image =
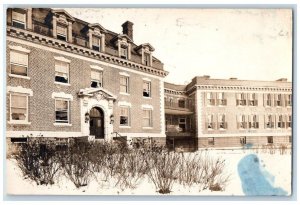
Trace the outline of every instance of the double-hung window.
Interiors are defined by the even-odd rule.
[[[58,123],[69,123],[69,100],[63,99],[55,99],[55,122]]]
[[[152,110],[150,109],[143,109],[143,127],[152,127]]]
[[[22,51],[11,50],[10,53],[10,60],[11,74],[24,76],[28,76],[28,53],[20,52]]]
[[[208,114],[207,117],[207,129],[212,130],[210,129],[214,129],[213,119],[213,115],[212,114]]]
[[[247,127],[246,116],[244,115],[239,115],[238,118],[239,116],[238,123],[238,128],[241,129],[246,129]]]
[[[276,97],[275,101],[276,99],[276,106],[282,106],[282,94],[279,94],[275,95]]]
[[[128,47],[123,45],[121,45],[120,50],[120,57],[124,59],[128,59]]]
[[[65,83],[69,83],[69,63],[64,62],[60,61],[56,61],[55,64],[55,80],[56,82]]]
[[[274,123],[273,116],[271,115],[267,115],[266,118],[266,128],[274,128]]]
[[[57,25],[57,39],[65,41],[67,41],[67,27],[62,25]]]
[[[259,124],[258,115],[250,115],[249,118],[249,128],[255,128],[255,129],[259,128]]]
[[[218,93],[217,97],[218,95],[218,105],[220,105],[225,106],[226,104],[225,93],[223,92],[219,93]]]
[[[289,115],[287,117],[287,128],[291,128],[292,126],[292,117],[293,116]]]
[[[271,106],[272,102],[271,94],[267,94],[267,99],[266,104],[267,106]]]
[[[144,53],[144,65],[148,66],[152,65],[150,63],[150,54],[145,52]]]
[[[226,118],[225,120],[225,115],[224,114],[220,114],[219,116],[218,123],[219,127],[218,125],[219,129],[226,129],[227,127]]]
[[[101,47],[100,49],[101,42],[101,39],[99,37],[93,36],[92,37],[92,49],[96,51],[100,51]]]
[[[91,74],[91,87],[95,88],[102,87],[103,87],[103,82],[102,84],[103,79],[103,75],[102,71],[93,71],[92,69]]]
[[[28,95],[23,94],[19,93],[11,93],[10,96],[10,121],[21,122],[28,122]]]
[[[207,101],[208,105],[215,105],[215,101],[214,96],[212,92],[208,92],[207,95]]]
[[[120,107],[120,126],[130,126],[130,116],[129,118],[130,111],[129,107],[126,106],[122,107],[124,106]]]
[[[12,26],[15,27],[23,29],[27,28],[26,27],[26,13],[21,13],[14,11],[12,11]]]
[[[123,93],[129,93],[129,77],[127,76],[120,76],[120,92]]]
[[[143,97],[151,97],[151,82],[147,81],[144,81],[143,84]]]

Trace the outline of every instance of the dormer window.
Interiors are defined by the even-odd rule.
[[[100,47],[101,43],[101,39],[99,37],[95,36],[93,36],[92,39],[92,49],[96,51],[101,51],[101,45]]]
[[[62,25],[57,25],[57,39],[65,41],[67,41],[67,27]]]
[[[25,29],[26,27],[26,13],[16,12],[17,11],[12,11],[12,26],[18,28]]]
[[[144,65],[148,66],[152,66],[150,64],[150,54],[148,53],[144,53]]]
[[[120,57],[124,59],[128,59],[128,50],[127,46],[123,45],[121,45],[120,50]]]

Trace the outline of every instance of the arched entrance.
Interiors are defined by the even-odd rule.
[[[93,107],[90,111],[90,135],[94,135],[95,137],[95,139],[104,139],[104,114],[103,110],[97,107]]]

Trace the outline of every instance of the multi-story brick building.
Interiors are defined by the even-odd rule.
[[[124,136],[128,139],[138,137],[151,137],[164,144],[165,139],[164,120],[164,88],[163,79],[168,73],[164,71],[162,62],[152,55],[154,48],[148,43],[136,45],[133,40],[133,23],[128,21],[123,24],[123,34],[118,34],[108,30],[97,23],[92,24],[73,17],[64,10],[58,10],[45,8],[7,9],[6,68],[7,90],[6,106],[7,122],[7,139],[22,140],[21,136],[46,137],[78,137],[85,136],[98,139],[110,139],[119,135]]]
[[[165,83],[166,134],[170,144],[174,146],[174,141],[181,145],[186,146],[180,142],[184,137],[189,141],[188,146],[205,147],[231,147],[252,146],[272,144],[283,144],[288,145],[292,140],[292,84],[285,79],[280,79],[276,81],[259,81],[239,80],[235,78],[227,79],[212,79],[208,76],[196,77],[187,85],[174,85]],[[174,132],[169,132],[171,128]]]

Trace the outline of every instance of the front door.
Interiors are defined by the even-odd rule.
[[[104,114],[102,110],[102,109],[94,107],[94,108],[91,109],[90,114],[90,135],[94,135],[96,139],[103,139],[104,137]]]

